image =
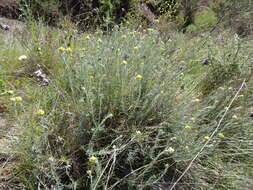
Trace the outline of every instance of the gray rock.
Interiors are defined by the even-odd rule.
[[[5,24],[0,23],[0,29],[5,30],[10,30],[10,26],[9,26]]]

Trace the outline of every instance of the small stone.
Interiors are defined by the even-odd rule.
[[[3,24],[0,23],[0,29],[8,31],[6,30],[10,30],[10,26]]]
[[[207,59],[206,59],[200,64],[205,65],[209,65],[210,63],[211,62]]]

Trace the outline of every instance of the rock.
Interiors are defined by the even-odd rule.
[[[9,31],[13,32],[14,31],[23,29],[25,25],[25,23],[20,21],[16,19],[12,19],[6,18],[0,16],[0,31],[3,30]]]
[[[35,71],[34,73],[35,77],[37,77],[40,82],[41,80],[42,84],[40,85],[44,86],[47,86],[50,82],[51,81],[47,78],[46,74],[44,74],[42,70],[38,69],[40,70]]]
[[[210,63],[209,59],[206,59],[200,64],[205,65],[209,65]]]
[[[3,24],[0,23],[0,29],[5,30],[9,30],[10,28],[10,26]]]

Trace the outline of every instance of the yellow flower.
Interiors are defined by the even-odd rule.
[[[88,34],[84,39],[86,40],[90,40],[90,36]]]
[[[137,46],[136,46],[132,49],[137,50],[140,48]]]
[[[87,170],[86,172],[90,177],[92,175],[92,171],[91,170]]]
[[[196,102],[200,102],[200,99],[197,98],[193,101]]]
[[[115,51],[118,53],[122,50],[119,48]]]
[[[192,128],[192,126],[186,125],[184,128],[184,129],[191,130]]]
[[[67,53],[72,53],[72,50],[69,46],[66,50]]]
[[[16,102],[20,102],[23,101],[22,97],[19,96],[15,98],[16,100]]]
[[[209,136],[205,136],[204,138],[207,142],[210,138]]]
[[[51,162],[54,162],[55,161],[54,157],[50,156],[52,157],[50,157],[47,159]]]
[[[129,63],[125,60],[123,60],[121,64],[124,64],[125,65]]]
[[[225,137],[223,133],[218,133],[218,135],[220,138],[224,138]]]
[[[37,115],[43,116],[45,113],[45,111],[41,109],[40,108],[37,112]]]
[[[96,164],[98,161],[97,157],[93,156],[89,158],[89,163],[92,164]]]
[[[234,115],[231,117],[234,119],[238,119],[238,116]]]
[[[143,135],[142,134],[142,132],[138,130],[137,132],[136,130],[136,135],[139,136]]]
[[[18,60],[21,61],[28,59],[27,58],[27,56],[25,55],[21,55],[23,56],[19,56]]]
[[[135,80],[142,80],[143,77],[141,75],[137,75],[135,78]]]
[[[100,38],[96,41],[99,43],[102,43],[102,40]]]
[[[23,101],[22,97],[18,96],[19,97],[10,98],[11,101],[18,102],[22,102]]]
[[[171,147],[169,147],[166,151],[170,153],[176,152],[175,151],[175,149]]]
[[[60,47],[57,49],[61,52],[64,52],[65,50],[65,48],[64,47]]]

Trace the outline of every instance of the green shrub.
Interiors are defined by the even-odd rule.
[[[197,27],[202,28],[206,28],[213,27],[216,23],[217,25],[217,18],[214,12],[210,9],[204,9],[196,13],[194,20],[194,23]]]
[[[134,172],[116,187],[140,188],[150,187],[158,183],[166,177],[167,182],[172,181],[175,171],[174,167],[175,161],[172,155],[178,145],[172,140],[174,127],[166,123],[173,109],[173,102],[176,96],[175,91],[178,81],[173,79],[178,78],[178,73],[170,71],[171,65],[164,64],[162,59],[164,47],[175,48],[169,44],[160,43],[157,30],[150,30],[144,35],[138,32],[125,29],[103,38],[99,33],[95,36],[84,35],[78,46],[86,48],[72,48],[73,52],[63,48],[59,54],[62,59],[61,64],[63,69],[55,76],[54,81],[46,90],[41,89],[30,94],[30,100],[35,102],[29,106],[25,106],[23,110],[30,119],[22,122],[21,126],[25,127],[20,149],[24,154],[23,161],[19,167],[19,173],[29,182],[39,177],[40,181],[33,183],[33,187],[44,184],[59,188],[71,189],[75,188],[98,189],[112,187],[119,179],[125,177],[132,172]],[[37,113],[39,109],[45,110],[46,115],[39,117]],[[80,57],[75,63],[74,54]],[[91,163],[90,158],[94,158],[97,163]],[[155,138],[150,143],[149,138]],[[39,103],[35,100],[40,97]]]
[[[194,37],[178,33],[170,33],[171,38],[165,42],[161,40],[159,32],[153,29],[146,29],[141,32],[127,29],[123,26],[115,26],[109,35],[105,35],[99,30],[93,34],[84,33],[80,34],[71,30],[62,32],[35,24],[27,35],[27,43],[24,42],[27,52],[16,44],[14,44],[28,55],[25,65],[32,68],[37,61],[45,66],[42,70],[48,69],[51,81],[50,85],[41,87],[35,80],[28,80],[5,102],[19,132],[15,142],[15,152],[20,153],[16,169],[16,177],[25,189],[114,189],[153,189],[159,187],[166,188],[177,180],[193,158],[198,155],[196,159],[176,186],[182,189],[223,189],[238,189],[245,183],[232,176],[250,179],[252,175],[251,166],[252,134],[252,119],[248,116],[252,108],[248,105],[252,97],[252,75],[250,57],[252,50],[250,42],[228,33],[206,38],[205,34]],[[209,66],[201,64],[206,57],[210,62]],[[16,96],[21,96],[23,101],[17,101]],[[43,57],[36,47],[41,47]],[[207,90],[207,83],[213,88]],[[233,100],[239,88],[239,95]],[[11,58],[12,54],[8,54],[7,58]],[[241,84],[246,79],[246,85]]]
[[[194,33],[198,31],[198,27],[194,24],[190,24],[192,25],[187,26],[186,31],[190,33]]]
[[[217,24],[218,20],[214,12],[210,9],[208,8],[204,8],[206,9],[199,10],[195,15],[194,19],[194,23],[188,26],[186,30],[189,32],[198,32],[207,30],[213,27]]]

